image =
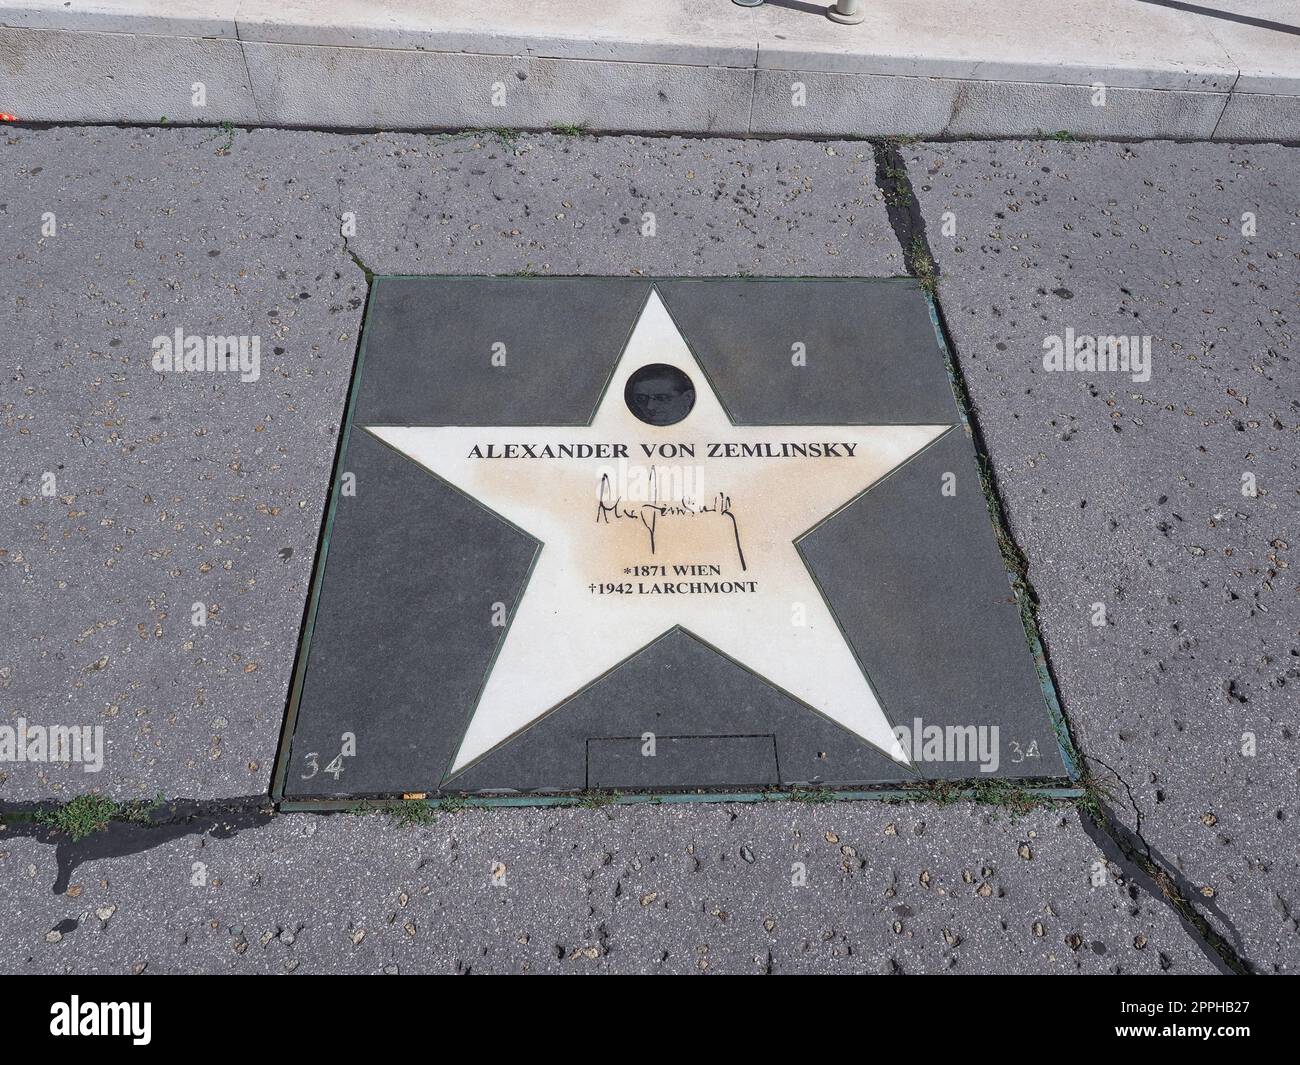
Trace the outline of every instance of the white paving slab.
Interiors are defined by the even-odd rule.
[[[218,124],[225,121],[255,125],[260,117],[249,87],[241,46],[232,39],[68,31],[0,27],[0,109],[25,121],[108,123],[114,122]],[[204,106],[194,106],[195,85],[202,83]]]
[[[1300,94],[1300,3],[1295,0],[1234,0],[1229,6],[1221,2],[1205,6],[1219,9],[1232,8],[1221,16],[1198,16],[1206,29],[1225,50],[1241,74],[1233,92],[1253,94]],[[1245,21],[1251,19],[1276,25],[1263,26]]]
[[[1125,0],[1095,0],[1082,4],[1074,0],[868,0],[866,21],[850,27],[812,16],[803,8],[768,3],[757,9],[758,67],[840,73],[908,75],[982,81],[1020,81],[1056,84],[1124,86],[1158,89],[1229,90],[1238,72],[1224,47],[1187,13]]]
[[[238,7],[239,37],[247,41],[529,56],[552,58],[740,66],[753,67],[757,46],[753,12],[731,4],[693,0],[606,0],[598,5],[570,0],[530,0],[526,3],[505,3],[495,0],[381,0],[335,0],[325,5],[316,0],[242,0]]]
[[[1231,95],[1215,130],[1214,137],[1221,140],[1276,141],[1300,141],[1300,109],[1295,96],[1236,93]]]
[[[598,5],[579,0],[339,0],[222,0],[210,6],[191,0],[0,0],[0,109],[26,120],[74,122],[220,122],[325,128],[416,129],[584,127],[599,132],[983,137],[1030,136],[1061,130],[1093,137],[1288,140],[1300,136],[1300,17],[1295,0],[1236,0],[1228,7],[1143,0],[871,0],[864,23],[848,27],[827,20],[820,2],[784,0],[748,10],[722,0],[610,0]],[[187,103],[194,82],[216,87],[217,103],[193,110]]]
[[[139,34],[225,38],[233,39],[237,37],[235,16],[241,0],[170,0],[166,3],[142,0],[16,0],[0,4],[0,26],[11,27]]]
[[[756,133],[824,136],[849,134],[965,137],[1034,136],[1064,130],[1084,136],[1211,138],[1229,97],[1224,93],[1114,88],[1106,91],[1105,106],[1093,106],[1090,86],[769,70],[757,71],[749,129]],[[1270,126],[1263,125],[1260,138],[1266,139]],[[1286,120],[1286,108],[1275,120]]]
[[[605,131],[650,129],[659,132],[703,132],[733,134],[747,131],[753,74],[741,69],[649,63],[609,63],[493,55],[247,43],[243,47],[263,124],[339,128],[487,128],[546,129],[560,125]]]

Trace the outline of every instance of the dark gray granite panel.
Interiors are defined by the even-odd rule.
[[[355,416],[359,424],[398,425],[543,425],[587,423],[651,286],[640,279],[575,278],[537,279],[519,278],[377,278],[365,338],[366,365]]]
[[[446,776],[504,632],[492,611],[511,610],[525,586],[538,543],[359,428],[365,425],[537,425],[586,423],[653,284],[644,279],[380,279],[376,282],[343,471],[356,476],[356,495],[337,498],[285,784],[288,796],[370,795],[417,791],[518,792],[716,787],[744,790],[776,784],[855,787],[971,777],[1058,778],[1064,769],[1016,603],[992,532],[970,441],[959,418],[923,293],[912,283],[873,281],[659,281],[664,302],[733,418],[745,423],[953,424],[956,428],[801,539],[799,548],[894,725],[937,727],[948,748],[912,744],[915,773],[681,629],[673,629],[454,776]],[[644,732],[663,744],[654,759],[639,754]],[[356,754],[334,761],[348,732],[356,737]],[[805,344],[807,365],[791,364],[795,342]],[[955,477],[955,494],[941,491],[946,473]]]
[[[738,279],[713,281],[681,280],[661,283],[658,287],[672,316],[714,382],[726,382],[725,405],[734,419],[741,424],[816,424],[937,423],[954,421],[956,412],[943,361],[938,355],[929,309],[915,282],[847,279],[768,280]]]
[[[1014,596],[993,535],[970,441],[960,426],[872,488],[848,508],[804,538],[799,544],[893,722],[916,733],[916,719],[924,726],[997,728],[997,776],[1060,776],[1065,771]],[[994,760],[990,757],[917,763],[926,777],[956,779],[981,776]],[[946,474],[955,474],[954,495],[944,495],[941,488]]]

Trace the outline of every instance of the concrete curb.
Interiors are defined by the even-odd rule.
[[[308,0],[176,0],[161,10],[157,0],[18,0],[0,3],[0,109],[25,121],[220,124],[385,129],[584,127],[593,131],[836,136],[1026,136],[1062,130],[1093,137],[1300,140],[1300,29],[1286,24],[1286,0],[1249,0],[1262,14],[1221,19],[1144,3],[1115,7],[1100,28],[1064,0],[976,0],[871,0],[872,16],[861,27],[840,27],[805,7],[740,8],[720,0],[679,0],[661,5],[609,0],[596,11],[576,0],[558,0],[540,12],[494,0],[444,0],[433,10],[409,0],[340,0],[323,11]]]

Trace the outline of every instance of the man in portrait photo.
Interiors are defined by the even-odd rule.
[[[690,413],[696,397],[691,379],[679,368],[666,364],[651,364],[640,368],[629,377],[625,390],[625,401],[634,414],[641,420],[651,425],[665,426],[679,423]]]

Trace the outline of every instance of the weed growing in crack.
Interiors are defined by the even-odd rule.
[[[611,792],[591,791],[584,792],[577,800],[574,805],[584,808],[593,809],[599,809],[614,804],[622,797],[622,793],[616,790]]]
[[[1104,825],[1107,817],[1105,809],[1106,804],[1116,802],[1117,797],[1107,784],[1100,781],[1091,771],[1085,770],[1078,783],[1085,793],[1078,801],[1078,808],[1100,825]]]
[[[73,842],[77,842],[107,827],[108,823],[119,817],[119,805],[107,797],[87,794],[78,796],[61,806],[51,810],[39,810],[35,815],[36,822],[65,833]]]
[[[911,274],[916,277],[922,288],[932,295],[936,292],[938,277],[937,269],[924,238],[918,234],[912,238],[908,256],[908,265]]]
[[[437,816],[429,804],[420,800],[388,802],[377,808],[376,812],[386,815],[390,820],[399,825],[429,826],[437,822]]]
[[[224,156],[229,154],[233,146],[236,129],[232,121],[226,120],[218,124],[217,131],[213,136],[206,139],[203,143],[209,143],[220,138],[224,133],[225,141],[215,149],[214,154]]]
[[[38,824],[60,831],[75,843],[105,828],[111,822],[148,826],[155,824],[154,814],[168,802],[161,793],[152,800],[133,800],[118,802],[101,795],[84,794],[75,797],[61,806],[35,810],[30,819]]]
[[[835,792],[827,788],[822,788],[815,790],[807,790],[796,787],[791,789],[788,797],[791,802],[815,804],[821,804],[836,801],[837,797]]]

